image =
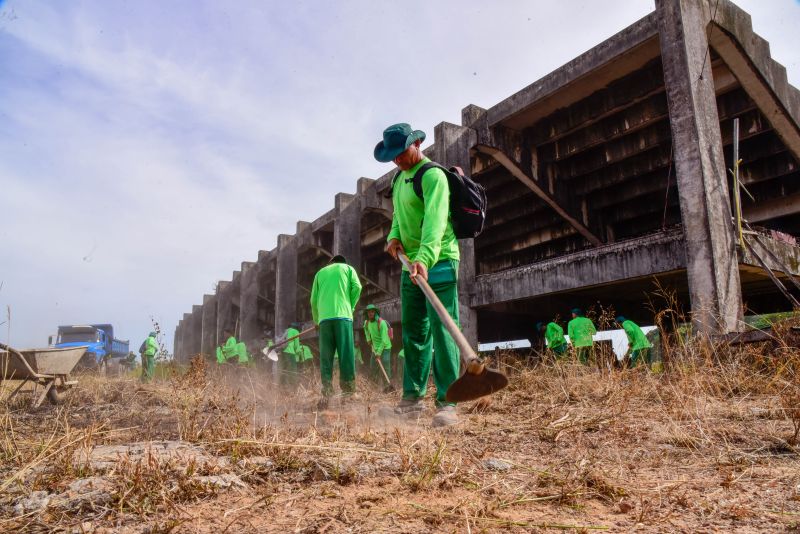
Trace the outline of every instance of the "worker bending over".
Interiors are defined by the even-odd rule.
[[[550,321],[546,326],[541,322],[537,323],[537,329],[540,335],[543,336],[546,342],[546,349],[556,358],[562,357],[566,353],[568,346],[562,327],[555,322]]]
[[[371,349],[373,358],[380,361],[390,380],[392,372],[391,365],[391,340],[389,323],[380,317],[378,309],[373,303],[366,307],[367,318],[364,323],[364,331],[367,342]],[[380,380],[383,381],[382,374]]]
[[[142,356],[142,367],[141,382],[147,383],[153,379],[155,370],[155,356],[158,351],[158,345],[156,337],[156,332],[150,332],[142,345],[141,358]]]
[[[626,356],[629,356],[629,366],[634,367],[641,361],[649,364],[649,356],[650,350],[653,346],[647,338],[642,329],[634,322],[620,315],[616,317],[616,321],[621,328],[625,331],[629,344]]]
[[[580,362],[586,364],[589,360],[594,358],[593,343],[593,335],[596,334],[596,329],[592,321],[584,316],[582,310],[576,308],[571,311],[572,319],[568,324],[568,335]]]

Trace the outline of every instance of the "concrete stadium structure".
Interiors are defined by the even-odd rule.
[[[673,292],[701,331],[711,334],[741,331],[743,311],[764,312],[790,308],[754,255],[738,247],[731,215],[732,119],[740,119],[741,180],[755,199],[743,198],[745,219],[762,229],[754,248],[778,276],[799,274],[800,252],[791,236],[800,234],[800,93],[787,82],[785,69],[771,58],[769,44],[753,32],[749,15],[727,0],[656,0],[655,11],[572,61],[486,110],[471,104],[462,111],[462,124],[437,124],[427,156],[444,164],[461,166],[487,188],[489,206],[486,230],[477,239],[461,241],[460,287],[462,328],[472,343],[530,338],[535,321],[565,316],[571,307],[605,304],[645,324],[653,320],[647,299],[657,285]],[[376,179],[358,178],[355,194],[337,193],[333,209],[311,222],[298,221],[295,235],[280,235],[275,250],[259,251],[257,261],[248,262],[184,315],[176,328],[174,353],[180,362],[198,353],[212,355],[224,328],[238,325],[239,337],[256,349],[265,330],[282,333],[293,320],[310,324],[309,291],[315,272],[334,254],[344,254],[361,275],[365,286],[361,302],[378,304],[399,335],[399,266],[383,252],[393,206],[385,197],[394,171]]]

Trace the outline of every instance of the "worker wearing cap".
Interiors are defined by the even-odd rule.
[[[593,335],[596,334],[596,329],[591,320],[587,318],[579,308],[574,308],[571,313],[572,319],[568,324],[568,335],[580,362],[586,364],[593,355]]]
[[[647,363],[649,359],[649,353],[652,345],[640,327],[634,322],[620,315],[616,319],[617,324],[624,330],[627,337],[629,346],[626,355],[629,356],[629,367],[635,367],[641,361]]]
[[[541,322],[537,322],[537,330],[544,338],[546,342],[546,349],[550,352],[557,358],[562,356],[566,353],[568,346],[562,327],[555,322],[549,322],[546,326]]]
[[[156,337],[157,333],[151,330],[144,344],[144,350],[142,353],[142,369],[141,382],[149,382],[153,379],[155,370],[155,356],[158,351],[158,345]]]
[[[338,354],[340,387],[343,395],[343,399],[355,393],[355,365],[353,323],[353,313],[360,296],[362,287],[355,269],[348,265],[343,255],[335,255],[328,264],[316,273],[311,290],[311,305],[312,317],[319,330],[320,366],[322,389],[322,397],[319,407],[326,407],[329,398],[333,393],[332,379],[334,354]]]
[[[426,280],[457,325],[459,320],[457,281],[459,258],[459,249],[450,218],[450,191],[447,177],[440,168],[430,168],[421,177],[422,199],[414,192],[413,177],[419,168],[430,160],[422,154],[421,144],[426,134],[405,123],[388,126],[383,133],[383,138],[374,149],[374,158],[381,162],[393,162],[401,169],[392,185],[392,200],[394,208],[391,230],[387,240],[387,252],[397,260],[400,253],[407,255],[411,263],[409,273],[404,266],[401,278],[401,306],[403,341],[405,356],[402,401],[393,409],[396,414],[418,414],[425,409],[423,400],[426,394],[429,374],[432,365],[436,391],[436,412],[432,422],[434,426],[447,426],[458,422],[455,404],[446,401],[446,391],[459,376],[460,362],[458,347],[416,283],[416,276]]]
[[[379,359],[390,380],[392,371],[391,366],[391,340],[389,334],[389,326],[388,322],[382,319],[379,314],[379,309],[373,304],[369,304],[366,308],[367,318],[364,323],[364,331],[367,343],[369,344],[374,358]],[[384,381],[381,373],[380,381]]]

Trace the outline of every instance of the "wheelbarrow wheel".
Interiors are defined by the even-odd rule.
[[[65,386],[59,386],[53,385],[49,390],[47,394],[48,399],[51,404],[55,405],[59,405],[63,403],[66,398],[66,393],[68,388]]]

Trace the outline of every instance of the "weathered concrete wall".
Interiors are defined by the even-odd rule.
[[[211,357],[215,356],[215,349],[218,344],[217,333],[217,297],[214,295],[203,295],[201,327],[201,347],[200,352],[206,356]]]
[[[465,106],[461,125],[438,123],[423,153],[442,164],[460,166],[487,189],[489,207],[486,229],[476,240],[462,240],[459,280],[461,326],[473,344],[480,333],[496,328],[505,336],[528,338],[532,323],[566,312],[571,301],[585,305],[615,305],[643,321],[649,313],[644,296],[654,279],[677,297],[679,306],[694,309],[697,328],[711,333],[738,330],[743,299],[764,308],[776,292],[752,256],[735,249],[730,218],[728,167],[732,166],[732,120],[740,119],[741,179],[756,200],[745,200],[744,213],[760,226],[790,234],[800,234],[800,174],[799,92],[786,82],[785,70],[770,57],[768,43],[752,32],[749,17],[727,0],[720,0],[717,18],[712,21],[709,0],[658,0],[656,11],[548,75],[491,107]],[[376,179],[358,178],[354,193],[337,193],[331,209],[312,222],[298,221],[295,235],[280,235],[276,249],[259,252],[256,264],[245,262],[230,282],[219,282],[214,303],[204,301],[202,316],[213,315],[213,326],[203,326],[203,350],[220,341],[220,329],[238,324],[240,337],[249,344],[272,326],[278,337],[292,321],[309,322],[308,294],[314,274],[334,254],[343,254],[358,271],[364,287],[362,305],[378,303],[384,317],[399,326],[399,265],[383,252],[393,209],[386,197],[395,169]],[[798,268],[799,248],[769,239],[765,245],[792,269]],[[176,353],[191,353],[191,324],[185,318],[176,331]],[[355,323],[358,329],[363,318],[359,309]]]

